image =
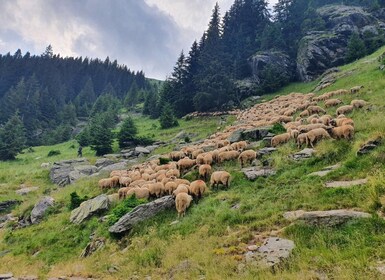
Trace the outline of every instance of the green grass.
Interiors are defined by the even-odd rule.
[[[371,267],[385,258],[385,221],[375,213],[385,207],[381,204],[385,195],[385,146],[382,145],[368,155],[357,157],[356,153],[362,143],[379,135],[384,136],[385,128],[383,113],[385,106],[384,92],[385,84],[384,73],[378,70],[378,62],[374,59],[384,52],[384,48],[374,54],[351,64],[341,67],[344,77],[338,79],[335,84],[317,94],[341,88],[348,89],[357,85],[364,85],[364,89],[358,95],[341,97],[346,104],[353,99],[364,99],[372,105],[371,111],[358,110],[350,115],[355,121],[356,134],[353,142],[331,140],[323,141],[316,146],[317,152],[313,158],[300,162],[293,162],[287,156],[298,150],[293,143],[284,144],[271,157],[273,166],[278,170],[276,175],[251,182],[245,179],[236,162],[228,162],[221,166],[214,166],[215,170],[229,170],[233,176],[230,189],[211,190],[199,203],[193,203],[185,217],[175,224],[170,224],[178,218],[175,210],[170,210],[138,225],[129,233],[120,239],[108,235],[108,222],[101,223],[96,216],[79,226],[70,224],[68,207],[71,192],[76,191],[80,197],[98,195],[97,178],[85,179],[65,188],[57,188],[50,183],[47,170],[40,168],[41,163],[76,157],[77,148],[70,148],[75,142],[70,142],[48,147],[36,147],[34,152],[20,155],[15,162],[0,162],[0,190],[1,200],[16,198],[22,200],[21,205],[15,208],[14,215],[28,213],[36,200],[44,194],[51,194],[58,204],[45,218],[41,224],[14,231],[7,229],[0,230],[0,252],[7,249],[10,253],[0,258],[0,271],[13,271],[15,275],[21,275],[26,269],[42,277],[69,275],[107,279],[123,279],[136,274],[140,279],[150,275],[154,279],[258,279],[315,279],[320,275],[325,275],[332,279],[380,279],[379,273]],[[267,235],[273,230],[283,229],[282,236],[294,240],[296,247],[290,260],[272,272],[248,264],[242,271],[238,270],[239,261],[247,246],[257,234]],[[291,226],[283,217],[283,212],[298,210],[326,210],[349,208],[376,214],[370,219],[353,221],[341,226],[329,228],[307,226],[300,223]],[[201,118],[188,121],[180,120],[180,127],[161,131],[158,121],[147,118],[136,118],[140,136],[148,136],[168,143],[182,130],[190,134],[191,141],[205,138],[216,131],[220,118]],[[107,239],[105,248],[80,262],[78,257],[92,233]],[[295,83],[264,97],[267,101],[275,96],[296,92],[309,93],[318,85],[317,81],[310,83]],[[368,184],[347,189],[325,189],[324,183],[334,180],[354,180],[368,177]],[[340,168],[321,178],[307,175],[324,167],[341,162]],[[39,191],[22,197],[16,195],[15,191],[21,183],[40,187]],[[177,144],[171,144],[158,149],[155,153],[166,153],[174,148]],[[84,148],[83,153],[92,163],[96,160],[91,150]],[[60,155],[47,157],[49,150],[60,150]],[[119,268],[113,275],[107,271],[112,267]],[[198,175],[192,171],[188,176],[192,180]],[[227,117],[227,125],[234,121],[234,117]],[[334,114],[335,108],[330,108],[327,113]]]

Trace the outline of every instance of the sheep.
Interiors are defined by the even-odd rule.
[[[296,140],[297,145],[298,149],[302,147],[303,144],[307,144],[306,145],[308,144],[307,139],[307,133],[303,133],[299,134]]]
[[[322,122],[321,123],[327,126],[329,126],[330,122],[332,119],[333,118],[329,115],[324,115],[322,116],[318,119]]]
[[[213,156],[211,152],[209,152],[205,154],[203,158],[203,164],[206,164],[211,165],[213,162]]]
[[[190,181],[189,181],[185,179],[178,179],[180,178],[173,180],[175,181],[177,185],[183,184],[187,185],[190,185]]]
[[[356,86],[351,88],[350,90],[351,94],[358,93],[360,90],[361,89],[365,87],[361,85],[360,86]]]
[[[169,158],[173,161],[177,161],[185,157],[187,155],[182,151],[174,151],[169,154]]]
[[[303,110],[305,111],[302,111],[299,115],[301,118],[309,116],[310,114],[308,110]]]
[[[362,100],[352,100],[350,104],[351,105],[355,108],[363,108],[367,103],[366,101]]]
[[[318,114],[314,114],[310,116],[306,119],[307,123],[309,123],[309,124],[313,122],[311,121],[315,118],[319,118],[319,115]]]
[[[194,150],[192,153],[191,157],[192,159],[196,159],[198,155],[204,153],[204,150],[202,149],[196,149],[198,150]]]
[[[191,183],[189,187],[188,186],[189,192],[192,196],[197,198],[200,199],[206,190],[206,184],[204,181],[200,180],[198,180],[191,182]]]
[[[244,164],[250,162],[251,165],[252,163],[252,161],[256,159],[256,157],[257,153],[253,150],[245,150],[239,155],[238,159],[240,163],[242,168],[243,168]]]
[[[328,129],[329,134],[334,138],[337,139],[345,139],[350,140],[353,138],[354,134],[354,127],[350,125],[342,125],[344,126],[336,127],[332,127]]]
[[[291,138],[290,133],[284,133],[274,136],[271,140],[271,146],[274,147],[279,146],[277,145],[282,144],[288,142],[290,139]]]
[[[322,128],[326,129],[328,127],[323,124],[320,123],[316,124],[311,124],[299,126],[298,129],[300,133],[308,132],[314,129],[318,128]]]
[[[207,164],[202,164],[204,165],[199,166],[199,178],[201,178],[205,180],[206,181],[208,180],[211,173],[212,168],[211,167],[211,166]]]
[[[111,178],[107,178],[99,180],[98,184],[101,189],[110,188],[118,187],[119,185],[119,177],[117,176],[115,176]]]
[[[210,185],[212,188],[215,184],[218,188],[219,183],[227,187],[231,186],[230,185],[230,180],[231,176],[230,173],[229,173],[225,171],[216,171],[212,173],[210,180]]]
[[[182,174],[188,169],[194,166],[196,162],[195,160],[189,159],[188,157],[184,157],[186,158],[181,159],[177,162],[178,168],[180,172],[180,174]]]
[[[330,136],[326,130],[322,128],[316,128],[306,133],[307,140],[307,144],[314,148],[314,144],[317,143],[315,142],[321,139],[326,139],[330,138]]]
[[[171,195],[172,194],[174,190],[176,190],[178,185],[177,184],[175,181],[170,181],[166,183],[165,184],[163,189],[165,194]]]
[[[326,114],[326,111],[322,108],[318,106],[310,106],[306,109],[308,110],[309,114],[313,114],[317,113],[317,114],[321,113]]]
[[[176,209],[178,213],[178,218],[182,216],[182,217],[185,216],[186,209],[190,206],[192,200],[192,196],[191,196],[186,193],[180,193],[176,195],[175,203]]]
[[[298,137],[299,133],[300,132],[296,129],[292,129],[288,132],[290,133],[290,137],[293,139],[296,139]]]
[[[336,106],[342,103],[343,102],[339,99],[330,99],[326,101],[325,100],[324,104],[326,108]]]
[[[219,153],[218,158],[218,162],[221,163],[225,161],[232,160],[236,159],[239,155],[239,152],[237,151],[226,151],[228,152],[223,152]]]
[[[346,114],[352,112],[354,108],[352,105],[345,105],[340,107],[336,110],[336,114],[337,116],[341,114]]]
[[[144,188],[135,187],[137,188],[130,189],[126,194],[127,197],[129,197],[134,194],[137,199],[148,199],[150,195],[149,190],[150,189],[143,187]]]
[[[172,193],[175,198],[179,193],[187,193],[189,192],[189,188],[187,187],[190,186],[185,184],[181,184],[172,192],[174,193]]]
[[[336,118],[338,119],[334,119],[329,123],[332,125],[336,127],[339,127],[345,125],[350,125],[354,127],[354,121],[350,118]]]
[[[119,177],[119,182],[120,186],[123,186],[128,187],[129,185],[132,181],[133,180],[129,177],[125,177],[121,176],[123,177]]]
[[[120,188],[118,191],[118,195],[119,199],[125,199],[128,191],[133,188],[129,187],[122,187],[124,188]]]
[[[231,144],[231,147],[235,150],[239,151],[240,150],[242,151],[247,148],[248,144],[246,141],[238,141],[240,142],[235,142]]]
[[[178,169],[171,169],[166,172],[166,177],[170,177],[169,178],[173,176],[178,177],[180,177],[180,173]]]
[[[145,186],[149,189],[150,196],[156,196],[154,197],[158,198],[160,197],[163,191],[163,184],[161,183],[152,183]]]

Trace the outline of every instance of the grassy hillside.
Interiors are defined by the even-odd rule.
[[[188,209],[186,217],[175,224],[170,225],[177,217],[176,211],[168,211],[135,227],[129,234],[120,239],[108,235],[106,223],[100,223],[97,216],[81,225],[69,224],[69,194],[75,190],[82,196],[87,195],[91,197],[100,193],[96,183],[99,178],[85,179],[63,189],[58,189],[49,182],[48,171],[40,168],[40,163],[75,157],[77,152],[73,142],[49,147],[36,147],[34,152],[21,154],[16,162],[0,163],[0,201],[12,198],[23,199],[23,203],[14,210],[15,216],[27,213],[42,194],[51,194],[58,203],[41,224],[13,231],[8,228],[0,230],[0,251],[11,250],[0,258],[0,273],[11,271],[16,275],[35,274],[42,277],[66,275],[88,276],[103,279],[125,279],[135,275],[138,280],[150,275],[152,279],[314,279],[322,275],[334,279],[381,279],[381,275],[372,267],[385,258],[385,221],[376,214],[378,210],[382,211],[385,194],[385,146],[381,146],[368,155],[356,157],[358,147],[367,140],[385,134],[384,110],[385,106],[384,90],[385,86],[384,72],[379,71],[376,58],[385,51],[384,47],[372,55],[341,68],[346,75],[321,93],[342,88],[347,89],[357,85],[365,85],[358,98],[368,101],[372,106],[370,111],[363,110],[355,111],[351,116],[355,122],[356,133],[353,142],[328,140],[316,145],[316,156],[303,162],[294,162],[286,156],[298,150],[292,142],[280,147],[278,152],[271,156],[273,165],[278,171],[276,175],[251,182],[244,178],[238,163],[230,162],[220,168],[231,171],[233,178],[230,190],[212,191],[199,202]],[[280,236],[293,240],[297,246],[288,262],[273,271],[247,265],[241,271],[239,265],[248,244],[259,244],[255,237],[280,230]],[[331,228],[313,227],[300,224],[291,225],[281,216],[285,211],[300,210],[323,210],[349,208],[363,210],[374,214],[371,219],[353,221],[341,226]],[[180,122],[184,131],[194,133],[192,140],[203,138],[216,131],[219,119],[204,119]],[[141,135],[153,135],[157,139],[169,142],[181,129],[159,130],[155,122],[148,119],[138,119]],[[88,242],[91,232],[106,239],[106,247],[85,259],[80,259],[79,254]],[[326,181],[368,178],[369,184],[348,189],[324,189]],[[317,82],[305,84],[293,84],[265,98],[269,99],[278,94],[282,95],[292,92],[312,92]],[[14,193],[21,183],[40,187],[39,191],[21,198]],[[321,178],[307,175],[335,163],[340,163],[342,167]],[[48,150],[61,150],[61,155],[47,158]],[[95,158],[90,150],[85,149],[83,154],[93,162]],[[358,96],[342,96],[343,101],[348,102]],[[157,151],[166,152],[174,147],[170,146]],[[335,108],[327,111],[334,114]]]

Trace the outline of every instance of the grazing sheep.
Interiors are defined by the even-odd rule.
[[[361,89],[365,87],[361,85],[360,86],[356,86],[351,88],[350,90],[351,94],[358,93],[360,90]]]
[[[178,169],[171,169],[166,172],[166,177],[170,177],[169,178],[173,176],[178,177],[180,177],[180,173]]]
[[[337,139],[345,139],[350,140],[353,138],[354,134],[354,127],[350,125],[342,125],[344,126],[336,127],[332,127],[328,129],[328,131],[332,138]]]
[[[127,197],[129,197],[134,194],[137,199],[148,199],[150,195],[149,193],[149,189],[144,187],[143,188],[135,187],[137,188],[130,189],[126,194]]]
[[[326,111],[322,108],[318,106],[309,106],[307,109],[310,115],[311,114],[316,114],[314,113],[320,114],[318,113],[326,114]]]
[[[230,185],[230,180],[231,176],[230,173],[229,173],[225,171],[216,171],[212,173],[210,181],[210,185],[212,188],[215,184],[217,186],[220,184],[225,185],[223,186],[229,187]]]
[[[307,146],[307,133],[303,133],[299,134],[296,140],[297,145],[298,149],[302,147],[303,144],[306,144]]]
[[[239,155],[238,159],[240,163],[242,168],[243,168],[244,164],[247,164],[249,162],[251,165],[254,159],[255,161],[257,153],[253,150],[245,150]]]
[[[309,123],[309,124],[313,122],[311,121],[315,118],[319,118],[319,115],[318,114],[314,114],[310,116],[306,119],[307,123]]]
[[[355,108],[363,108],[367,103],[366,101],[362,100],[352,100],[350,104],[351,105]]]
[[[307,141],[307,145],[311,144],[309,145],[313,148],[314,148],[314,144],[321,139],[326,139],[330,138],[330,136],[326,130],[322,128],[316,128],[306,133]]]
[[[181,175],[187,170],[189,169],[195,165],[196,161],[187,157],[184,157],[186,158],[180,159],[177,163],[177,165]]]
[[[326,108],[336,106],[342,103],[343,102],[339,99],[330,99],[326,101],[325,100],[324,104]]]
[[[211,166],[207,164],[204,164],[199,166],[199,178],[201,178],[206,181],[208,180],[211,173],[212,168],[211,167]]]
[[[118,195],[119,199],[125,199],[128,191],[133,188],[129,187],[122,187],[124,188],[120,188],[118,191]]]
[[[181,184],[176,188],[177,189],[173,191],[173,195],[174,197],[178,195],[180,193],[187,193],[189,192],[189,188],[187,187],[190,186],[185,184]]]
[[[299,135],[299,131],[296,129],[292,129],[288,132],[290,133],[290,137],[293,139],[297,139],[298,135]]]
[[[302,111],[299,115],[301,118],[309,116],[310,114],[308,110],[303,110],[305,111]]]
[[[200,199],[206,190],[206,184],[204,181],[200,180],[196,180],[196,181],[191,182],[189,188],[188,186],[189,192],[192,196],[197,198]]]
[[[198,150],[194,150],[192,153],[191,157],[192,159],[196,159],[198,155],[204,153],[204,150],[202,149],[196,149]]]
[[[340,107],[336,110],[336,114],[337,116],[341,114],[346,114],[352,112],[354,108],[352,105],[345,105]]]
[[[354,127],[354,121],[350,118],[336,118],[338,119],[334,119],[329,123],[332,125],[336,127],[339,127],[345,125],[350,125]]]
[[[159,183],[152,183],[145,186],[148,188],[150,195],[155,197],[157,198],[161,197],[161,195],[163,191],[163,184],[158,182]]]
[[[332,117],[329,115],[324,115],[319,118],[319,119],[323,125],[324,124],[325,126],[329,126],[330,124],[331,119],[332,121]]]
[[[192,200],[192,196],[191,196],[186,193],[180,193],[176,195],[175,203],[176,209],[178,213],[178,218],[182,216],[183,218],[185,215],[186,210],[190,205]]]
[[[281,144],[285,143],[289,141],[291,137],[290,133],[285,133],[274,136],[271,140],[271,146],[274,147],[275,147]]]
[[[223,152],[219,153],[218,158],[218,163],[222,163],[222,162],[236,159],[239,155],[239,152],[237,151],[225,151],[227,152]]]
[[[213,162],[213,156],[211,152],[209,152],[205,154],[203,158],[203,164],[206,164],[211,165]]]
[[[311,124],[299,126],[298,129],[300,133],[308,132],[314,129],[318,128],[322,128],[326,129],[328,127],[323,124],[320,123],[316,124]]]
[[[170,153],[169,158],[173,161],[177,161],[185,157],[187,155],[182,151],[174,151]]]
[[[176,182],[174,181],[170,181],[166,183],[165,184],[163,189],[165,194],[171,195],[172,194],[174,190],[176,190],[178,186]]]
[[[179,178],[174,180],[178,186],[181,184],[189,185],[190,183],[191,182],[186,179],[181,179]]]
[[[119,177],[119,182],[120,186],[123,186],[128,187],[129,185],[132,181],[133,180],[129,177],[127,177],[121,176],[123,177]]]

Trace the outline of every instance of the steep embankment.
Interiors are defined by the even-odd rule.
[[[70,211],[66,208],[71,191],[77,190],[80,195],[95,196],[101,192],[96,188],[97,179],[84,179],[68,187],[52,192],[57,204],[40,224],[21,229],[11,230],[10,226],[0,231],[1,244],[0,273],[11,271],[17,276],[29,274],[44,276],[74,275],[104,279],[125,279],[130,276],[140,279],[149,275],[153,279],[257,279],[305,279],[329,277],[339,279],[374,279],[382,277],[376,268],[384,259],[385,221],[375,214],[383,209],[385,166],[385,148],[382,144],[367,155],[357,156],[357,151],[361,144],[380,135],[384,137],[385,125],[383,119],[385,79],[384,72],[380,71],[377,57],[384,52],[384,48],[372,55],[352,64],[342,67],[340,72],[334,73],[336,82],[319,93],[324,93],[339,89],[349,89],[354,86],[363,85],[364,89],[357,95],[342,95],[337,97],[347,104],[353,99],[365,99],[370,105],[349,115],[355,122],[355,135],[353,141],[339,140],[327,140],[317,143],[315,155],[306,161],[295,162],[288,156],[298,151],[293,141],[278,147],[278,151],[264,158],[265,163],[276,170],[276,174],[267,178],[261,177],[252,182],[247,180],[236,162],[228,162],[216,168],[231,171],[233,179],[229,190],[212,191],[197,204],[191,205],[185,218],[173,224],[177,213],[173,210],[167,211],[137,226],[123,238],[117,240],[107,235],[108,225],[95,217],[80,225],[74,225],[69,222]],[[296,246],[290,259],[272,272],[246,262],[248,245],[261,245],[264,238],[271,235],[293,240]],[[372,218],[356,220],[337,226],[321,227],[300,223],[292,224],[283,217],[286,211],[309,210],[354,209],[374,214]],[[15,163],[2,163],[1,190],[8,198],[7,182],[24,183],[28,177],[32,185],[38,182],[44,185],[47,193],[53,190],[48,181],[48,172],[40,169],[33,159],[47,154],[38,148],[32,156],[22,155],[18,163],[31,166],[9,176],[6,171],[15,167]],[[88,242],[91,233],[106,240],[104,248],[85,259],[79,259],[79,255]],[[369,180],[365,184],[347,188],[326,188],[325,184],[330,181],[365,179]],[[278,93],[282,95],[292,92],[309,93],[316,87],[317,82],[306,84],[292,84]],[[30,193],[25,198],[21,208],[16,208],[14,215],[26,214],[37,197]],[[338,163],[339,168],[323,177],[312,176],[308,174]],[[75,152],[66,144],[62,147],[66,152],[62,159]],[[336,111],[334,107],[326,110],[332,115]],[[197,174],[193,172],[188,178],[195,178]],[[91,155],[86,149],[85,156]]]

